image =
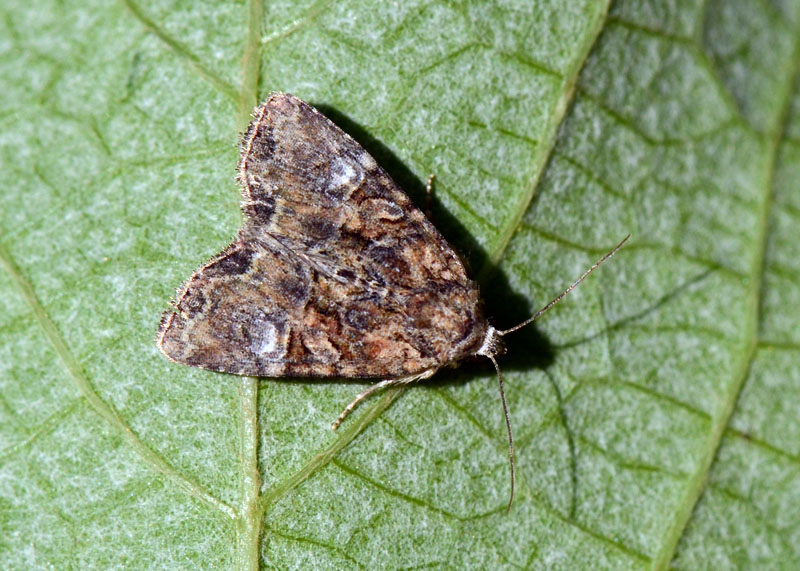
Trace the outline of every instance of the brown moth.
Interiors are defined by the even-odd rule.
[[[555,304],[623,244],[618,245],[559,296],[525,322],[503,332],[492,327],[484,314],[477,284],[470,280],[459,256],[417,207],[359,144],[311,106],[290,94],[274,93],[256,111],[242,141],[237,175],[243,191],[244,224],[232,245],[195,272],[179,290],[172,308],[162,316],[157,342],[162,352],[174,362],[232,374],[271,377],[338,377],[383,379],[358,395],[333,424],[334,430],[359,402],[381,388],[427,379],[441,368],[477,354],[489,358],[497,370],[508,434],[511,475],[510,508],[514,492],[514,450],[502,378],[495,356],[503,352],[502,336],[530,323]]]

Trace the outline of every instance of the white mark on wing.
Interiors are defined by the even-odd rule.
[[[331,165],[331,186],[336,187],[348,186],[354,184],[360,177],[361,173],[355,170],[352,163],[341,158],[336,158]]]
[[[362,166],[367,170],[372,170],[376,168],[377,164],[373,158],[367,153],[363,152],[359,157],[359,161]]]
[[[255,339],[252,343],[257,346],[253,347],[254,352],[261,355],[274,352],[278,344],[277,329],[271,322],[265,322],[263,325],[261,339]]]
[[[268,319],[260,319],[252,323],[250,348],[253,353],[263,358],[274,359],[284,357],[286,350],[286,346],[285,331],[283,336],[281,328]]]

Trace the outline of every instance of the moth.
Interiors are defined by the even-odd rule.
[[[561,294],[525,322],[503,331],[491,326],[484,312],[477,284],[470,279],[459,256],[425,216],[360,145],[310,105],[287,93],[273,93],[256,110],[241,142],[237,179],[242,187],[244,222],[234,242],[193,274],[178,291],[171,308],[162,317],[157,338],[158,347],[171,361],[231,374],[268,377],[380,378],[354,399],[332,425],[334,430],[361,401],[380,389],[425,380],[441,368],[475,355],[487,357],[496,368],[508,435],[511,482],[509,509],[513,501],[515,477],[513,440],[501,371],[495,356],[503,353],[502,337],[534,321],[565,296],[624,243],[610,251]]]

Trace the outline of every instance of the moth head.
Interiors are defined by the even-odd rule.
[[[476,355],[484,356],[490,358],[490,359],[495,356],[504,354],[506,351],[505,346],[502,340],[502,333],[490,325],[489,326],[481,346],[477,351]]]

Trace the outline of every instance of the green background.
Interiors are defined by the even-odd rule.
[[[0,559],[6,568],[476,568],[797,569],[800,557],[800,2],[756,0],[410,2],[51,2],[32,0],[0,6]],[[518,496],[509,515],[505,429],[493,370],[485,361],[468,362],[421,385],[373,398],[333,434],[329,423],[365,384],[244,379],[178,366],[161,357],[153,341],[158,321],[178,285],[232,239],[241,223],[235,174],[238,137],[254,105],[274,90],[291,91],[319,108],[367,147],[419,204],[428,174],[437,174],[434,221],[470,264],[498,327],[509,327],[532,313],[629,232],[634,236],[625,248],[539,323],[509,338],[509,354],[501,359],[518,447]]]

